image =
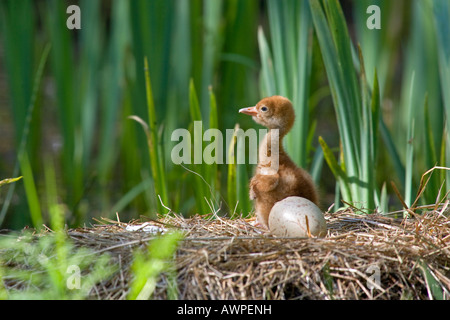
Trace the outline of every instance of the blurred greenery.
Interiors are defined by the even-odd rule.
[[[48,198],[51,187],[46,180],[50,165],[55,174],[58,202],[63,204],[65,222],[71,226],[78,226],[97,216],[112,216],[118,211],[122,219],[167,212],[166,207],[185,215],[215,212],[247,216],[251,210],[247,182],[252,173],[252,165],[225,162],[235,155],[239,143],[223,144],[223,164],[175,164],[171,160],[171,150],[178,141],[171,141],[173,130],[183,128],[194,134],[194,121],[202,120],[203,132],[210,128],[226,129],[260,128],[236,110],[252,105],[265,95],[282,94],[294,101],[297,117],[296,125],[286,140],[287,151],[297,163],[311,171],[321,191],[323,209],[327,208],[337,198],[361,207],[385,211],[399,204],[389,183],[393,181],[410,206],[414,202],[422,174],[435,165],[450,167],[450,141],[448,128],[450,72],[450,6],[448,0],[344,0],[214,0],[138,0],[128,1],[84,0],[74,1],[52,0],[1,0],[0,9],[0,180],[22,175],[23,179],[0,188],[0,226],[16,229],[33,223],[37,227],[50,220]],[[450,187],[450,174],[445,170],[435,170],[420,203],[435,203]],[[76,3],[81,9],[81,30],[68,30],[66,7]],[[381,29],[370,30],[365,24],[371,14],[366,11],[370,4],[381,8]],[[331,171],[323,162],[340,166],[342,180]],[[129,116],[140,119],[147,131]]]
[[[117,265],[111,263],[111,259],[108,253],[98,254],[91,249],[75,247],[68,239],[60,240],[57,235],[49,233],[39,237],[29,231],[21,234],[4,236],[0,241],[0,279],[0,299],[19,300],[48,300],[87,299],[93,287],[101,281],[107,279],[117,271]]]

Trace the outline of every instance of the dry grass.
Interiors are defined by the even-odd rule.
[[[364,216],[355,214],[351,209],[332,214],[327,212],[328,236],[322,239],[276,238],[255,228],[249,220],[205,217],[198,216],[188,219],[177,216],[165,216],[149,223],[156,226],[180,229],[186,236],[178,249],[175,260],[179,299],[433,299],[438,291],[444,299],[450,299],[450,221],[446,202],[410,219],[397,219],[373,214]],[[154,236],[142,231],[126,231],[124,227],[141,223],[136,221],[129,224],[108,221],[108,224],[87,228],[70,230],[69,235],[76,245],[89,247],[99,252],[109,251],[120,266],[120,272],[107,282],[98,284],[91,293],[91,299],[126,299],[130,277],[129,269],[133,250],[138,246],[144,246]],[[153,299],[166,299],[169,282],[168,274],[161,274]]]

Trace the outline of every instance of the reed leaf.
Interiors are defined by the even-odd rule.
[[[404,201],[408,207],[412,204],[413,184],[413,161],[414,149],[415,129],[414,131],[415,123],[415,114],[412,109],[412,97],[414,86],[414,80],[415,78],[413,73],[410,84],[410,96],[409,100],[410,106],[409,111],[407,115],[408,122],[407,131],[406,156],[405,174],[405,182],[404,180],[405,192]]]
[[[228,171],[227,174],[227,201],[229,209],[232,210],[238,205],[237,191],[236,189],[237,177],[236,179],[237,173],[237,164],[235,152],[235,147],[237,142],[237,138],[236,133],[240,129],[239,124],[236,124],[234,128],[232,137],[228,143],[227,156]]]
[[[83,190],[83,180],[82,153],[74,151],[83,147],[79,145],[82,141],[79,136],[81,134],[78,126],[80,118],[79,108],[75,107],[79,105],[79,95],[74,93],[77,91],[75,71],[73,43],[69,31],[66,27],[66,8],[63,2],[56,0],[47,0],[47,9],[50,13],[46,16],[47,27],[49,31],[52,48],[50,55],[50,60],[56,86],[56,92],[60,130],[62,135],[63,143],[62,157],[63,179],[68,189],[66,202],[72,208],[75,204],[81,198]]]
[[[216,194],[216,188],[218,185],[218,162],[222,163],[223,153],[223,146],[215,139],[212,143],[216,153],[216,160],[220,161],[215,161],[211,164],[208,165],[208,171],[209,183],[212,193],[213,198]],[[210,108],[209,117],[209,129],[219,129],[219,123],[216,97],[213,91],[212,86],[209,89],[209,99],[210,97],[209,104]]]
[[[193,125],[193,129],[191,133],[191,139],[193,142],[193,167],[197,177],[194,177],[194,182],[195,188],[194,192],[196,200],[197,210],[203,214],[207,213],[209,208],[205,198],[209,196],[208,188],[208,181],[211,181],[209,166],[203,163],[203,155],[204,145],[203,141],[204,133],[204,124],[202,117],[201,109],[194,83],[192,78],[190,82],[189,99],[189,103],[191,118]]]
[[[148,62],[145,58],[145,77],[146,91],[148,114],[149,118],[148,125],[149,129],[148,140],[148,146],[149,150],[152,173],[153,178],[155,182],[155,190],[156,194],[161,196],[163,203],[167,203],[168,200],[167,189],[164,165],[164,161],[161,144],[158,138],[157,125],[157,121],[152,88],[150,80]],[[159,210],[163,210],[161,206],[158,206]]]
[[[33,87],[28,108],[26,113],[24,127],[20,130],[22,130],[20,142],[18,149],[18,158],[13,171],[13,176],[17,175],[20,167],[31,170],[29,163],[21,164],[21,156],[27,152],[27,145],[30,134],[30,128],[36,104],[37,97],[40,87],[45,66],[47,62],[51,46],[47,45],[44,49],[34,79]],[[7,195],[0,214],[0,226],[2,225],[11,201],[14,192],[15,184],[12,184],[8,191]],[[35,190],[35,186],[32,179],[28,183],[27,187],[30,192],[29,196],[31,197],[30,201],[35,204],[35,196],[36,198]],[[35,210],[32,214],[36,223],[40,223],[40,212]]]
[[[33,226],[37,229],[41,229],[43,225],[44,220],[43,220],[41,204],[39,198],[37,190],[36,184],[31,165],[27,152],[22,153],[19,159],[21,172],[22,172],[26,196],[30,212],[31,219]]]
[[[450,168],[450,131],[449,127],[450,117],[450,93],[448,89],[450,86],[450,35],[448,31],[450,28],[450,4],[445,0],[436,0],[432,2],[433,12],[438,51],[440,76],[443,101],[445,107],[446,127],[444,127],[444,140],[447,142],[442,142],[444,146],[442,156],[445,157],[445,165]],[[450,190],[450,173],[447,172],[446,177],[446,184],[447,190]]]
[[[104,78],[101,82],[103,85],[102,90],[102,99],[103,103],[101,108],[99,108],[102,116],[99,120],[100,124],[99,132],[100,136],[99,141],[99,154],[97,163],[100,183],[104,188],[111,177],[113,166],[116,159],[116,151],[110,146],[118,137],[116,125],[123,99],[123,92],[121,89],[123,86],[125,53],[128,45],[129,32],[128,25],[129,11],[128,13],[129,6],[128,2],[118,1],[112,3],[112,19],[111,32],[107,49],[105,54],[106,58],[106,66],[103,73]]]
[[[331,150],[321,136],[319,138],[319,142],[323,151],[323,155],[325,160],[340,186],[340,191],[346,201],[352,201],[352,196],[347,175],[337,161]]]
[[[351,44],[343,14],[338,2],[334,0],[324,1],[325,13],[319,1],[315,0],[311,0],[310,4],[315,28],[329,80],[335,109],[338,122],[338,126],[343,148],[344,161],[342,163],[346,168],[346,174],[353,179],[349,181],[353,202],[361,202],[360,190],[361,186],[361,156],[360,152],[361,140],[361,104],[360,97],[358,92],[359,88],[356,78],[351,52]]]
[[[308,3],[304,1],[298,1],[290,0],[284,1],[268,0],[268,11],[271,41],[271,48],[268,43],[261,27],[258,31],[258,37],[262,67],[261,78],[261,90],[266,96],[277,95],[285,96],[292,101],[296,114],[296,121],[291,131],[286,138],[287,150],[294,161],[303,168],[307,166],[308,153],[313,149],[308,144],[309,123],[310,113],[308,102],[310,82],[312,51],[311,39],[312,21]]]

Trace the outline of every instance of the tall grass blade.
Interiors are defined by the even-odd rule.
[[[103,188],[107,187],[107,183],[111,178],[112,168],[116,159],[116,151],[110,146],[117,137],[117,129],[116,125],[120,109],[123,99],[122,80],[124,76],[124,67],[125,55],[128,43],[129,35],[128,22],[129,14],[128,10],[129,4],[125,1],[112,2],[112,19],[111,32],[107,49],[105,53],[106,59],[106,64],[103,75],[102,99],[103,103],[100,109],[101,113],[99,133],[100,134],[98,163],[97,164],[100,183]]]
[[[237,207],[237,213],[242,213],[244,216],[248,216],[252,208],[252,204],[249,198],[249,177],[247,171],[247,165],[238,162],[241,155],[245,155],[246,150],[245,145],[245,134],[237,134],[236,145],[236,149],[235,166],[233,170],[235,170],[236,178],[235,176],[236,182],[235,186],[236,190],[236,198],[238,202]]]
[[[406,156],[405,179],[404,183],[405,187],[405,197],[404,199],[407,206],[410,207],[412,203],[413,173],[414,149],[415,129],[414,131],[415,121],[415,113],[413,109],[412,95],[414,88],[414,82],[415,76],[413,72],[410,84],[409,106],[407,117],[408,120],[407,131]]]
[[[363,203],[367,205],[367,208],[375,208],[375,202],[379,202],[379,199],[376,199],[377,195],[375,180],[375,172],[373,169],[376,164],[376,155],[377,139],[380,104],[380,97],[377,73],[375,69],[374,75],[372,95],[369,102],[369,86],[367,82],[365,64],[362,55],[361,47],[358,47],[359,51],[360,67],[361,78],[362,114],[361,146],[362,152],[361,154],[362,158],[361,162],[362,166],[361,170],[362,176],[362,181],[364,185],[361,192],[362,197],[361,199]]]
[[[355,139],[360,136],[359,132],[354,132],[356,129],[350,118],[350,114],[354,114],[353,110],[349,110],[350,106],[357,108],[357,104],[352,104],[349,97],[349,93],[344,85],[347,83],[344,77],[343,73],[353,73],[355,69],[343,70],[336,57],[340,57],[335,46],[333,38],[330,30],[334,28],[328,26],[328,23],[319,1],[315,0],[311,0],[310,3],[315,28],[330,83],[332,95],[336,111],[336,115],[339,123],[338,127],[344,148],[345,159],[345,163],[348,169],[348,176],[358,177],[357,171],[359,167],[359,158],[357,150],[358,143]],[[357,186],[351,184],[352,193],[358,195]],[[350,68],[348,61],[345,65]],[[351,85],[352,81],[347,84]]]
[[[155,190],[156,194],[161,196],[163,203],[168,203],[168,198],[166,181],[164,166],[164,161],[161,144],[158,138],[157,125],[158,121],[157,121],[152,89],[149,73],[149,68],[147,59],[145,59],[145,79],[147,104],[149,121],[148,120],[149,127],[148,144],[150,156],[152,175],[155,182]],[[157,207],[162,211],[162,206]]]
[[[444,300],[444,293],[442,287],[440,283],[431,272],[428,266],[424,261],[420,261],[420,263],[419,264],[424,275],[426,285],[428,292],[428,293],[430,300]]]
[[[210,181],[216,178],[211,176],[214,172],[214,169],[210,165],[203,162],[203,158],[204,144],[203,140],[204,134],[204,122],[202,118],[201,108],[196,91],[193,79],[191,79],[190,84],[190,96],[189,94],[191,119],[193,122],[193,131],[191,135],[193,138],[193,162],[195,170],[194,170],[199,176],[194,178],[194,183],[196,187],[194,193],[195,193],[197,208],[200,213],[204,214],[208,212],[209,207],[205,197],[210,197],[210,191],[208,188],[208,184],[210,187]],[[214,104],[214,98],[210,97],[212,103]],[[212,119],[214,123],[217,120]],[[211,113],[215,113],[214,109]]]
[[[287,97],[292,101],[296,114],[296,121],[290,133],[286,138],[287,150],[293,160],[303,167],[307,166],[308,153],[311,151],[311,147],[307,145],[309,128],[309,111],[308,99],[309,95],[312,52],[311,38],[312,22],[308,3],[304,1],[296,1],[290,0],[284,1],[268,0],[268,11],[271,41],[271,49],[268,44],[262,28],[258,29],[258,38],[262,67],[260,82],[262,91],[266,96],[279,95]]]
[[[27,152],[20,155],[19,160],[21,172],[22,172],[25,190],[31,218],[33,225],[36,229],[41,229],[43,224],[43,219],[41,205],[39,198],[31,164]]]
[[[449,127],[450,119],[450,90],[447,89],[450,88],[450,33],[447,31],[450,30],[450,5],[448,1],[444,0],[436,0],[432,2],[434,16],[435,28],[437,37],[437,41],[439,61],[439,66],[442,92],[446,118],[446,126],[444,138],[446,142],[445,153],[445,165],[450,168],[450,131]],[[450,173],[447,172],[446,177],[446,182],[447,190],[450,190]]]
[[[339,131],[342,143],[344,160],[342,163],[345,167],[347,176],[353,178],[349,182],[349,186],[351,193],[353,202],[361,203],[361,187],[366,188],[370,187],[362,183],[361,149],[362,125],[362,107],[360,94],[358,92],[360,89],[356,77],[351,50],[351,43],[342,10],[336,0],[328,0],[324,1],[324,11],[319,0],[311,0],[310,4],[315,28],[322,54],[329,81],[337,119]],[[348,199],[342,199],[348,202]]]
[[[209,181],[210,186],[215,195],[216,191],[216,187],[218,186],[217,176],[218,170],[218,163],[222,163],[223,153],[223,147],[215,137],[213,142],[212,142],[215,153],[215,159],[217,160],[207,166]],[[209,117],[209,129],[219,129],[219,123],[217,105],[216,97],[213,91],[212,86],[209,89],[209,99],[210,97],[209,104],[210,108]]]
[[[18,152],[18,158],[13,171],[13,176],[17,175],[19,171],[19,167],[23,167],[31,170],[29,163],[21,164],[21,159],[22,155],[27,153],[27,145],[33,113],[36,103],[37,96],[42,79],[44,70],[49,54],[51,46],[47,44],[42,54],[34,80],[33,89],[30,99],[30,103],[25,116],[25,122],[22,131]],[[2,225],[11,201],[15,188],[15,184],[12,184],[9,189],[0,214],[0,226]],[[35,187],[33,181],[29,180],[27,184],[31,199],[30,200],[32,204],[36,205],[36,194],[34,194]],[[41,226],[41,215],[38,208],[32,214],[36,223]]]
[[[97,120],[98,105],[100,88],[100,73],[99,73],[101,58],[103,54],[102,47],[102,30],[100,26],[101,22],[100,11],[100,3],[96,1],[82,0],[80,8],[83,8],[83,16],[81,33],[80,38],[80,70],[77,74],[79,81],[79,87],[78,94],[80,98],[80,123],[82,147],[82,166],[86,168],[92,155],[92,150],[95,140],[95,131]],[[102,113],[102,120],[108,113]]]
[[[227,199],[228,207],[232,210],[238,203],[237,192],[236,188],[237,178],[236,179],[237,173],[237,164],[235,152],[235,147],[237,142],[237,138],[236,134],[239,129],[239,124],[236,124],[234,128],[233,135],[228,143],[227,160],[228,167],[227,180]]]
[[[221,46],[219,32],[223,4],[221,0],[217,0],[215,1],[203,1],[203,8],[204,12],[203,16],[204,24],[203,47],[202,76],[201,94],[200,101],[202,113],[205,117],[207,116],[209,107],[209,96],[208,89],[212,84],[216,61],[220,46]]]
[[[275,72],[274,72],[272,55],[263,30],[262,27],[259,27],[258,32],[258,38],[259,48],[261,59],[261,75],[260,79],[261,85],[260,83],[261,92],[263,96],[269,96],[273,95],[277,92],[276,87]]]
[[[324,158],[340,186],[340,190],[343,196],[346,201],[352,201],[352,196],[347,175],[337,161],[331,150],[321,136],[319,138],[319,142],[323,151]]]
[[[75,152],[77,149],[82,151],[82,146],[78,145],[83,141],[77,136],[81,135],[78,127],[80,116],[78,107],[80,102],[79,95],[75,93],[77,89],[76,82],[73,44],[69,30],[65,27],[67,18],[66,11],[67,8],[63,2],[56,0],[47,0],[47,9],[49,13],[46,17],[47,26],[52,46],[50,57],[51,66],[56,86],[56,94],[57,100],[60,131],[62,135],[63,142],[62,159],[63,180],[68,188],[66,203],[72,208],[75,204],[82,197],[83,187],[83,179],[82,152]]]
[[[27,0],[21,1],[7,0],[0,3],[0,33],[3,39],[4,49],[4,67],[8,75],[10,93],[11,99],[13,120],[16,131],[16,144],[19,145],[26,123],[26,117],[32,94],[33,80],[33,54],[34,50],[33,43],[33,39],[35,35],[33,8],[33,1]]]

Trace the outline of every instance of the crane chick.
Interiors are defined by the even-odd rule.
[[[318,206],[318,195],[310,174],[303,169],[298,167],[289,157],[283,148],[282,141],[284,137],[291,129],[294,123],[295,115],[292,104],[287,98],[280,96],[273,96],[262,99],[255,106],[241,109],[238,112],[252,116],[253,120],[257,123],[267,127],[269,131],[259,145],[259,158],[255,173],[250,182],[250,199],[254,201],[255,212],[259,223],[268,228],[269,215],[271,210],[275,203],[288,197],[295,196],[306,198]]]

